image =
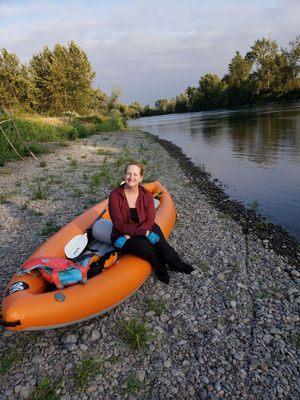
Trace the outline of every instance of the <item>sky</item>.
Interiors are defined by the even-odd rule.
[[[94,85],[109,95],[114,86],[122,90],[121,100],[127,103],[138,101],[144,105],[153,105],[158,98],[170,98],[180,94],[189,86],[197,86],[200,77],[209,72],[218,74],[221,78],[227,71],[228,65],[237,50],[244,55],[258,39],[264,37],[277,41],[280,47],[285,47],[300,34],[300,0],[127,0],[49,0],[45,2],[33,0],[0,0],[0,47],[17,54],[22,63],[27,63],[34,54],[40,52],[46,44],[51,49],[58,43],[66,45],[73,39],[87,55],[96,74]]]

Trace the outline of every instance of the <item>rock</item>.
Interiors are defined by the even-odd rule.
[[[69,334],[65,336],[61,339],[62,343],[66,345],[67,344],[76,344],[78,339],[77,335],[73,334]]]
[[[166,360],[164,363],[164,367],[166,368],[170,368],[172,364],[170,360]]]
[[[30,397],[32,389],[30,386],[26,385],[27,386],[23,386],[20,390],[19,395],[21,399],[28,399]]]
[[[231,300],[230,302],[230,306],[233,308],[237,308],[236,307],[237,304],[235,300]]]
[[[145,378],[145,371],[143,370],[139,370],[137,373],[137,379],[141,382],[143,382]]]
[[[99,332],[94,330],[91,335],[90,339],[92,342],[96,341],[100,338],[100,334]]]
[[[242,351],[240,351],[234,354],[234,358],[239,361],[242,361],[244,358],[245,353]]]
[[[40,355],[34,355],[31,360],[34,364],[39,364],[43,362],[44,361],[44,357]]]

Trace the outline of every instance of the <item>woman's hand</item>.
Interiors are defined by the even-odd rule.
[[[147,237],[147,238],[153,245],[159,241],[160,239],[160,237],[158,235],[151,231]]]
[[[126,239],[130,239],[131,237],[132,236],[125,234],[127,235],[124,235]]]
[[[128,239],[124,236],[120,236],[114,243],[114,246],[120,249],[122,248],[127,240]]]
[[[146,236],[147,238],[150,233],[150,231],[148,229],[146,232]]]

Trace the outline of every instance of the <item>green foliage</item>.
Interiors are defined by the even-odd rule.
[[[148,307],[149,311],[151,311],[155,312],[156,315],[159,316],[165,311],[166,307],[165,301],[161,299],[149,299],[148,302]]]
[[[124,388],[124,392],[128,394],[133,394],[137,392],[141,387],[141,383],[134,374],[132,374],[128,376],[126,382],[126,387]]]
[[[7,349],[1,354],[0,361],[0,375],[2,375],[9,371],[15,363],[19,361],[20,359],[20,355],[13,349]]]
[[[51,382],[50,378],[46,377],[44,377],[31,394],[30,399],[33,400],[58,400],[59,397],[58,397],[56,393],[59,388],[60,388],[62,384],[61,380],[57,382],[53,383]]]
[[[33,199],[31,200],[40,200],[47,199],[48,197],[48,187],[46,183],[39,182],[38,181],[36,185],[31,185],[32,194],[31,198]]]
[[[119,321],[120,332],[123,339],[134,349],[140,350],[145,347],[149,341],[153,339],[153,335],[151,335],[149,330],[143,322],[139,319],[135,317],[128,322],[121,318]]]
[[[91,378],[99,373],[101,363],[99,359],[84,359],[86,360],[82,360],[80,364],[76,366],[74,378],[75,385],[77,389],[83,389],[89,382]]]
[[[196,111],[219,108],[231,107],[248,104],[261,104],[274,101],[298,101],[300,96],[300,79],[299,75],[300,69],[299,63],[300,59],[300,35],[294,40],[289,43],[289,47],[279,50],[277,42],[264,38],[255,41],[249,52],[244,57],[237,51],[228,66],[228,73],[221,78],[214,74],[208,73],[202,76],[199,81],[199,85],[195,87],[189,87],[181,94],[171,99],[157,99],[154,109],[147,105],[137,113],[141,116],[148,116],[160,114]],[[132,119],[138,115],[129,115]]]

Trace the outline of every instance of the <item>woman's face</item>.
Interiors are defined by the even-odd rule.
[[[129,165],[126,170],[126,172],[124,176],[124,179],[127,186],[131,188],[137,186],[141,182],[143,177],[140,172],[140,168],[136,165]]]

